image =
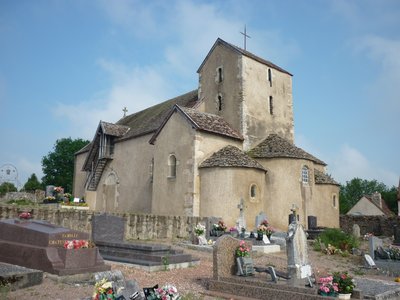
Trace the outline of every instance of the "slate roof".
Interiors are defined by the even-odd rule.
[[[172,110],[175,104],[177,104],[183,107],[193,107],[198,99],[198,93],[197,89],[190,92],[166,101],[141,111],[127,116],[119,120],[116,124],[119,125],[123,125],[127,126],[131,128],[129,132],[124,136],[119,139],[119,141],[155,132],[160,126]]]
[[[320,171],[316,169],[314,169],[314,173],[315,183],[318,184],[328,184],[337,185],[339,186],[340,184],[335,181],[331,176]]]
[[[325,163],[302,149],[296,146],[284,138],[281,137],[276,134],[270,134],[267,138],[255,147],[248,152],[248,155],[254,158],[289,158],[304,159],[309,160],[322,165],[327,165]]]
[[[262,170],[266,172],[265,168],[255,160],[248,156],[243,151],[238,148],[234,146],[229,145],[216,152],[210,157],[204,161],[200,164],[199,168],[224,167],[234,167],[253,168]]]
[[[200,66],[197,71],[199,73],[203,66],[214,49],[218,44],[221,44],[233,50],[237,53],[245,56],[261,63],[277,70],[287,74],[291,76],[293,76],[292,74],[280,67],[276,65],[269,61],[257,56],[252,53],[245,50],[241,48],[231,44],[219,38],[218,38],[211,49],[210,50]]]

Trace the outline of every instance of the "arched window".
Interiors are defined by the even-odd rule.
[[[332,199],[332,203],[333,207],[337,208],[336,207],[336,194],[333,194]]]
[[[176,177],[176,159],[175,155],[170,155],[169,158],[168,162],[169,168],[169,173],[168,177],[172,178]]]
[[[308,184],[309,182],[309,170],[307,166],[303,166],[301,174],[302,179],[302,183],[304,184]]]
[[[254,183],[252,186],[251,184],[250,193],[251,198],[255,198],[257,194],[257,187]]]

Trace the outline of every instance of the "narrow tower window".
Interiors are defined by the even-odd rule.
[[[273,115],[273,97],[271,96],[269,96],[269,109],[270,115]]]
[[[253,198],[257,197],[256,196],[257,191],[257,187],[254,183],[253,185],[251,185],[250,193],[250,197]]]
[[[220,67],[217,69],[218,75],[218,81],[220,84],[223,80],[222,67]]]
[[[270,87],[272,87],[272,76],[271,69],[268,69],[268,80],[270,84]]]
[[[222,111],[222,96],[220,95],[218,95],[218,111]]]

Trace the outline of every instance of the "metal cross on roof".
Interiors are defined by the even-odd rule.
[[[246,38],[251,38],[248,34],[247,36],[246,29],[246,24],[244,28],[244,34],[243,32],[239,32],[244,36],[244,50],[246,50]]]
[[[126,114],[128,111],[126,107],[124,107],[122,111],[124,112],[123,118],[124,117],[126,117]]]

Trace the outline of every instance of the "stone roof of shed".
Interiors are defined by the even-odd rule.
[[[234,167],[253,168],[262,170],[266,172],[265,168],[258,162],[247,155],[240,149],[234,146],[229,145],[216,152],[210,157],[204,161],[200,164],[199,168],[225,167]]]
[[[275,64],[256,55],[241,48],[229,43],[225,41],[220,38],[218,38],[198,69],[197,72],[201,72],[200,71],[210,55],[214,49],[218,44],[221,44],[233,50],[238,53],[261,63],[277,70],[287,74],[291,76],[293,76],[292,74],[280,67]]]
[[[315,183],[318,184],[328,184],[337,185],[339,186],[340,184],[335,181],[331,176],[320,171],[316,169],[314,169],[314,173]]]
[[[255,147],[248,152],[248,155],[254,158],[287,158],[304,159],[312,161],[318,164],[325,165],[327,164],[325,163],[302,149],[296,146],[292,143],[286,139],[276,134],[270,134],[267,138]]]
[[[116,124],[130,127],[130,131],[125,135],[118,140],[123,140],[155,132],[160,126],[173,109],[176,104],[177,104],[183,107],[193,107],[198,99],[198,93],[197,89],[187,93],[163,102],[158,104],[136,113],[126,116],[119,120]]]

